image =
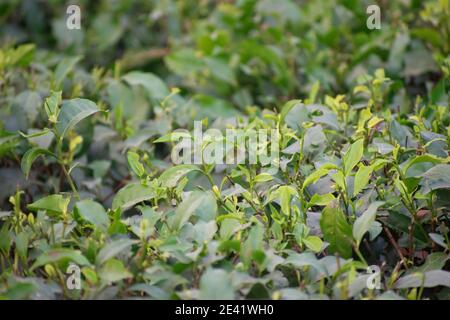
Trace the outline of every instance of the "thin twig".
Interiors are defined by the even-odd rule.
[[[397,253],[401,260],[401,263],[406,267],[404,268],[408,269],[405,259],[396,241],[392,235],[387,227],[384,227],[384,230],[387,235],[389,240],[395,249]]]

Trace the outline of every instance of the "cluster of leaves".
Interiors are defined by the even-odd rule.
[[[1,5],[0,101],[0,298],[107,298],[148,297],[157,299],[248,298],[296,299],[401,299],[449,299],[450,156],[450,55],[450,4],[449,0],[385,2],[382,30],[369,31],[365,26],[367,2],[350,0],[311,2],[302,5],[286,0],[275,3],[265,0],[218,4],[207,2],[149,1],[80,1],[83,11],[89,13],[82,30],[70,31],[64,27],[65,6],[55,2],[11,1]],[[179,136],[173,130],[180,128],[192,129],[193,120],[201,120],[206,129],[275,130],[279,141],[278,173],[268,170],[270,165],[243,163],[233,165],[193,164],[171,165],[170,151]],[[80,267],[82,289],[70,290],[66,283],[70,264]],[[380,266],[380,289],[367,288],[374,275],[366,273],[368,265]],[[204,135],[202,149],[210,148],[215,139]],[[237,139],[232,149],[240,149],[246,141]]]

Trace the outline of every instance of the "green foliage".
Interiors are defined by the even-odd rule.
[[[367,30],[365,1],[253,1],[222,2],[206,1],[95,1],[79,0],[85,14],[80,31],[65,28],[65,5],[61,2],[11,1],[1,5],[0,44],[0,285],[0,299],[69,298],[240,299],[253,298],[276,299],[375,299],[389,297],[412,299],[449,299],[450,157],[450,64],[449,1],[383,1],[381,5],[383,21],[381,30]],[[171,156],[182,139],[204,153],[224,144],[223,158],[248,146],[247,156],[265,156],[245,134],[264,129],[279,140],[260,143],[276,149],[277,157],[266,161],[219,164],[205,162],[173,163]],[[364,286],[368,265],[382,266],[381,289],[372,290]],[[65,286],[68,266],[79,266],[82,288],[71,292]],[[227,129],[239,130],[235,140],[216,137],[214,133],[226,133]],[[203,124],[202,141],[196,142],[194,120]],[[182,153],[182,159],[193,159],[194,153]]]
[[[350,258],[352,254],[351,241],[351,227],[348,223],[346,218],[342,210],[334,203],[330,203],[322,212],[320,223],[320,226],[324,236],[324,238],[330,245],[329,247],[330,253],[337,253],[344,258]]]

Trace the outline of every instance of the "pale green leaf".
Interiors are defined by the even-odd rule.
[[[224,270],[220,269],[207,269],[200,279],[200,288],[199,297],[200,299],[217,300],[229,300],[234,299],[234,292],[230,275]]]
[[[363,155],[364,143],[364,139],[360,139],[356,141],[355,141],[349,148],[343,157],[344,170],[345,176],[349,176],[349,175],[354,167],[358,164],[361,159]]]
[[[371,175],[373,171],[373,167],[371,166],[367,166],[361,165],[363,166],[360,166],[355,176],[354,183],[354,187],[353,196],[357,195],[368,183]]]
[[[217,212],[217,204],[215,199],[211,192],[198,191],[194,191],[189,194],[187,198],[183,200],[176,210],[172,221],[171,222],[172,228],[176,230],[180,229],[189,219],[194,214],[200,218],[201,220],[208,221],[215,219]]]
[[[38,157],[46,155],[54,157],[56,156],[51,152],[45,149],[44,149],[36,147],[35,148],[29,149],[23,156],[21,162],[21,168],[27,178],[28,178],[31,167],[33,163]]]
[[[422,193],[426,194],[433,190],[440,189],[450,189],[450,164],[439,164],[426,171],[422,176],[422,180],[420,183],[422,187]]]
[[[433,252],[427,256],[425,263],[422,265],[413,269],[410,273],[419,272],[423,273],[425,272],[433,270],[438,270],[443,268],[448,260],[450,259],[449,255],[444,253],[445,252]]]
[[[154,198],[157,195],[152,187],[143,185],[139,183],[131,183],[119,190],[115,196],[112,203],[112,209],[115,210],[119,208],[124,211],[143,201],[147,201]]]
[[[69,100],[63,103],[60,112],[58,116],[58,120],[56,128],[60,136],[63,137],[77,124],[82,120],[99,111],[100,111],[96,104],[90,100],[77,98],[75,99]]]
[[[198,167],[194,165],[179,165],[168,169],[161,174],[159,178],[159,180],[163,186],[170,188],[177,186],[179,180],[187,174],[193,171],[199,171]]]
[[[92,200],[83,200],[76,203],[77,212],[81,217],[84,220],[103,230],[107,229],[110,223],[108,216],[105,210],[101,204]]]
[[[50,195],[42,198],[28,205],[27,208],[33,211],[43,210],[53,214],[62,214],[67,212],[68,205],[71,199],[58,194]]]
[[[60,61],[57,66],[54,73],[55,77],[55,84],[58,88],[61,86],[62,82],[66,77],[73,69],[77,63],[81,60],[81,57],[77,56],[78,57],[74,57],[66,58]]]
[[[41,254],[36,260],[32,266],[31,270],[42,266],[51,263],[55,263],[63,261],[69,261],[74,263],[80,266],[90,265],[90,263],[79,251],[75,250],[68,249],[62,248],[57,249],[52,249]]]
[[[450,287],[450,272],[442,270],[430,270],[432,271],[427,271],[423,273],[419,272],[413,273],[405,276],[397,280],[394,287],[400,289],[407,288],[423,287],[427,288],[439,286],[443,286]]]
[[[267,182],[273,180],[273,176],[267,173],[261,173],[256,176],[253,181],[256,183],[265,182]]]
[[[127,249],[132,245],[137,242],[137,241],[125,238],[121,239],[115,240],[105,245],[100,251],[97,256],[96,260],[98,264],[102,264],[106,261],[114,257],[118,254]]]
[[[112,259],[108,261],[107,261],[100,271],[100,278],[106,282],[108,283],[115,282],[125,279],[130,278],[133,276],[124,266],[122,261],[116,259]]]
[[[144,167],[140,161],[140,156],[136,152],[128,151],[127,156],[127,160],[129,165],[131,169],[138,177],[142,177],[145,173],[145,171]]]
[[[323,242],[319,237],[310,235],[303,239],[303,243],[310,249],[315,252],[320,252],[323,246]]]
[[[353,235],[358,247],[365,233],[369,231],[373,222],[375,221],[377,210],[385,202],[377,201],[370,204],[366,211],[365,211],[358,217],[354,223],[353,228]]]
[[[151,73],[147,73],[139,71],[133,71],[123,76],[123,79],[129,84],[135,86],[140,85],[144,87],[150,97],[156,99],[161,100],[165,98],[165,97],[169,95],[169,90],[167,86],[160,78],[155,75]]]

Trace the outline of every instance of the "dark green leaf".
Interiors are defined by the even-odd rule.
[[[139,183],[133,183],[129,184],[118,191],[113,200],[112,209],[115,210],[119,208],[122,210],[126,210],[141,202],[146,201],[153,199],[156,195],[152,187],[143,185]]]
[[[76,203],[77,212],[81,217],[84,220],[105,231],[109,226],[110,222],[107,214],[105,210],[101,204],[92,200],[83,200]]]
[[[337,202],[332,202],[322,211],[322,215],[320,221],[320,226],[326,241],[330,243],[329,249],[330,253],[339,253],[344,258],[350,258],[352,255],[352,229],[347,220],[341,208],[338,207]]]
[[[96,104],[90,100],[77,98],[67,101],[63,103],[58,117],[58,122],[56,126],[59,136],[63,137],[78,123],[82,120],[99,111],[100,111]]]

